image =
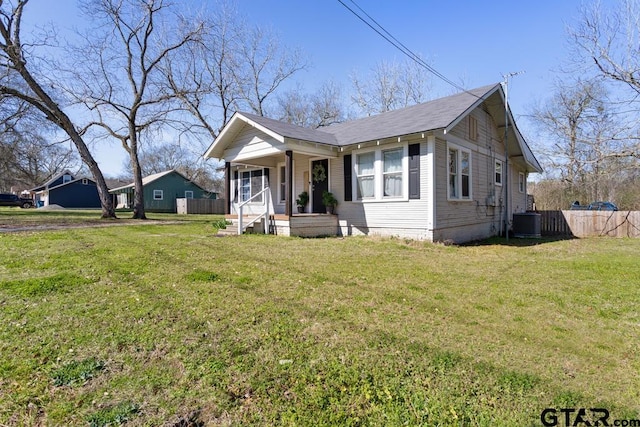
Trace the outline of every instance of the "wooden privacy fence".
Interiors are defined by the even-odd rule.
[[[177,214],[225,214],[225,199],[198,199],[178,198],[176,200]]]
[[[561,211],[537,211],[541,216],[541,233],[544,235],[562,235],[580,237],[594,237],[598,236],[621,237],[640,237],[640,211],[600,211],[578,210],[565,210]]]

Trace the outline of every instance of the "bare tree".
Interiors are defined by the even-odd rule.
[[[200,43],[190,45],[190,49],[182,51],[182,56],[165,62],[164,69],[172,88],[195,121],[189,130],[199,132],[203,143],[203,151],[218,134],[230,118],[233,112],[240,110],[248,111],[266,116],[271,99],[275,97],[284,82],[307,66],[299,51],[287,49],[281,45],[276,35],[271,32],[248,26],[245,19],[237,14],[231,4],[223,2],[220,8],[206,18],[205,30]]]
[[[355,94],[352,96],[352,100],[364,114],[368,116],[408,106],[426,101],[431,87],[427,71],[416,63],[412,61],[406,61],[402,63],[391,63],[382,61],[375,65],[369,77],[362,79],[355,72],[351,77]]]
[[[118,139],[129,155],[135,188],[133,211],[133,218],[145,220],[142,174],[138,154],[142,138],[165,126],[171,112],[177,108],[174,104],[175,94],[167,88],[165,77],[161,72],[160,63],[196,39],[203,26],[193,23],[172,12],[171,5],[163,0],[86,0],[83,4],[84,13],[96,23],[86,36],[89,43],[81,48],[87,60],[76,68],[81,71],[75,80],[83,85],[81,92],[77,93],[79,100],[95,114],[96,119],[88,124],[86,128],[97,127],[104,131],[103,136]]]
[[[613,166],[617,157],[619,145],[616,140],[619,131],[612,106],[606,102],[607,92],[599,80],[585,81],[579,80],[572,85],[566,82],[557,83],[554,94],[543,106],[534,109],[533,116],[539,128],[546,137],[548,145],[538,147],[547,159],[547,169],[558,174],[570,198],[586,200],[600,200],[604,195],[604,183],[608,181],[609,177],[619,171],[619,165]]]
[[[590,7],[583,7],[579,26],[569,30],[569,36],[573,43],[575,58],[579,61],[593,64],[599,75],[611,83],[618,84],[623,91],[622,98],[623,103],[633,108],[620,115],[621,128],[625,118],[632,116],[634,123],[637,118],[640,92],[640,3],[636,0],[621,0],[616,5],[605,8],[600,2],[596,2]],[[627,144],[621,144],[618,156],[640,159],[640,147],[637,126],[632,125],[621,139],[627,139]],[[636,142],[630,145],[630,139]]]
[[[101,202],[103,218],[116,218],[115,209],[101,170],[87,147],[80,132],[64,110],[61,95],[56,89],[56,85],[46,77],[39,67],[44,62],[34,54],[34,42],[24,44],[22,40],[22,17],[29,0],[19,0],[14,4],[0,0],[0,95],[16,98],[31,105],[36,109],[48,120],[64,131],[69,137],[77,149],[82,160],[88,167],[96,182]]]
[[[289,91],[280,96],[278,100],[279,119],[284,121],[306,127],[315,128],[319,128],[344,121],[347,117],[346,109],[342,104],[342,92],[340,87],[335,82],[330,81],[323,84],[315,93],[309,94],[305,94],[303,88],[299,86],[294,90]]]

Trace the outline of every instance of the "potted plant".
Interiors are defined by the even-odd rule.
[[[309,201],[309,196],[308,192],[304,191],[303,192],[299,194],[297,199],[296,200],[297,207],[299,213],[303,213]]]
[[[332,193],[327,191],[323,191],[322,199],[325,206],[328,214],[333,214],[334,212],[335,207],[338,203],[337,199],[335,197]]]

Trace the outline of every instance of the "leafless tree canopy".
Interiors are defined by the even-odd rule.
[[[7,2],[0,0],[0,96],[25,102],[38,111],[41,116],[63,130],[69,137],[77,149],[82,160],[86,165],[95,179],[102,206],[102,217],[115,217],[115,210],[102,173],[74,123],[64,110],[63,97],[55,83],[48,79],[45,71],[47,63],[55,62],[50,58],[42,58],[37,55],[46,46],[49,41],[46,37],[41,40],[33,40],[23,41],[22,24],[23,15],[27,8],[28,0],[20,0],[15,2]]]
[[[412,61],[406,61],[402,63],[386,62],[382,61],[375,65],[369,77],[363,79],[354,73],[351,78],[354,91],[352,100],[362,113],[368,116],[405,107],[422,102],[427,101],[430,94],[431,86],[427,71],[419,65]]]
[[[95,131],[98,136],[117,139],[129,155],[135,187],[134,208],[134,218],[145,219],[142,185],[142,173],[138,156],[140,146],[145,138],[169,124],[171,113],[178,110],[175,93],[167,86],[161,65],[165,61],[198,40],[203,27],[201,23],[186,19],[176,13],[171,4],[162,0],[85,0],[82,5],[86,15],[95,24],[86,36],[87,44],[75,50],[75,58],[79,60],[75,82],[82,87],[74,90],[78,101],[87,107],[94,115],[94,119],[84,129]]]
[[[322,85],[315,93],[307,94],[300,85],[294,90],[287,91],[278,97],[278,118],[283,121],[301,126],[312,128],[317,128],[327,126],[344,121],[348,117],[346,109],[342,103],[343,96],[340,86],[330,80]]]
[[[568,30],[572,53],[568,67],[570,71],[557,85],[551,97],[544,106],[535,110],[533,114],[548,142],[544,148],[547,159],[546,166],[551,175],[535,189],[556,200],[576,200],[586,203],[599,200],[612,200],[624,209],[640,208],[638,177],[640,150],[638,131],[640,83],[640,8],[637,0],[624,0],[613,4],[595,2],[583,8],[578,26]],[[562,205],[553,208],[568,208]]]

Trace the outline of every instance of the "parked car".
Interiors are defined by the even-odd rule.
[[[591,210],[595,210],[614,211],[618,211],[618,208],[614,203],[610,202],[605,202],[599,201],[601,202],[594,202],[589,205],[588,209]]]
[[[22,208],[31,208],[34,204],[32,199],[19,197],[18,195],[12,194],[8,194],[2,193],[4,194],[0,194],[0,206],[18,206]]]

